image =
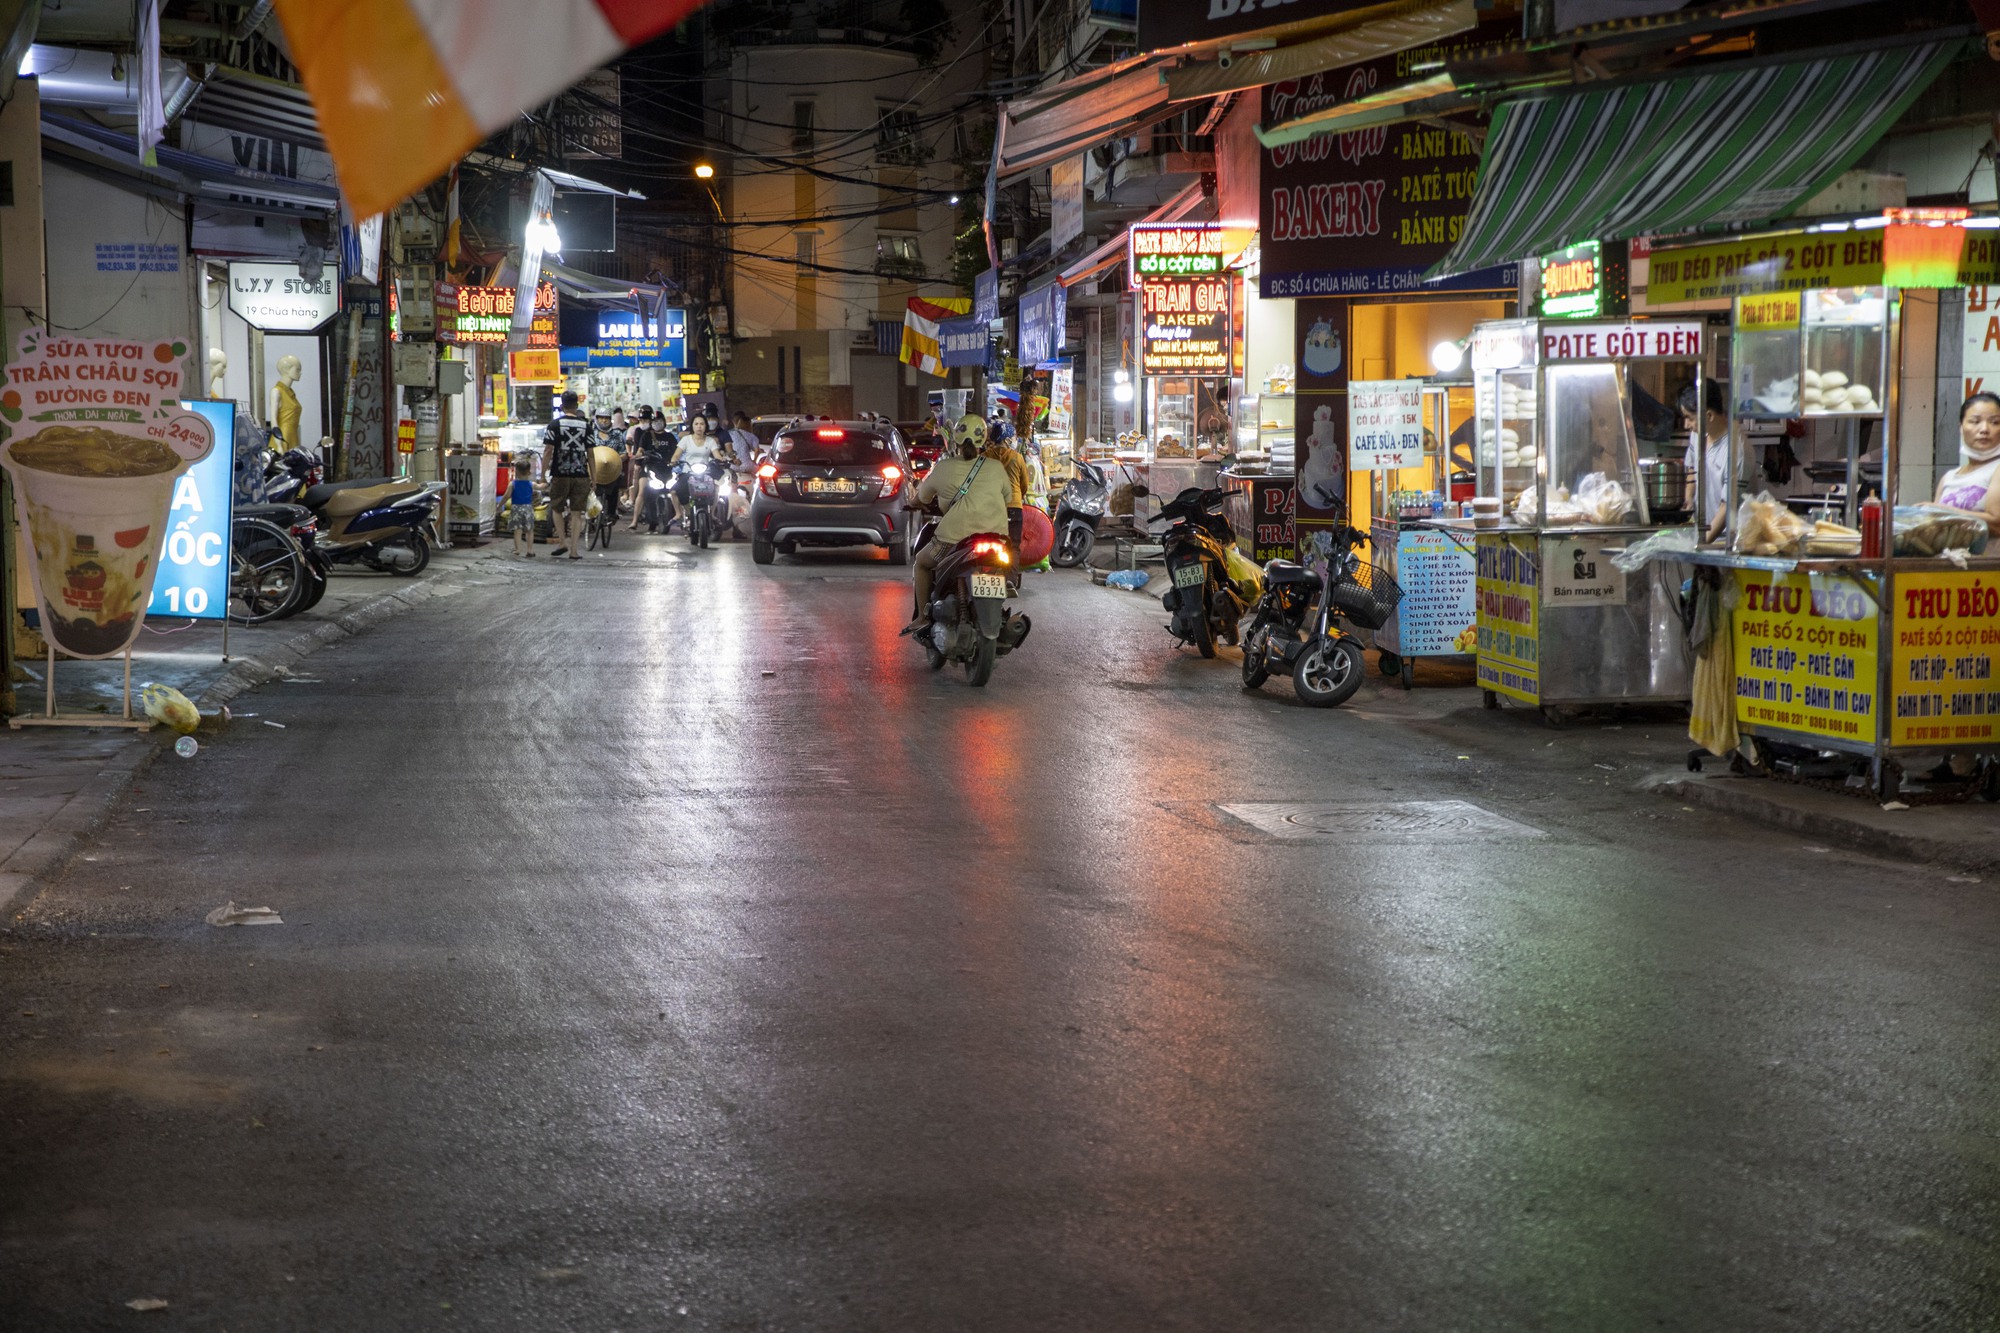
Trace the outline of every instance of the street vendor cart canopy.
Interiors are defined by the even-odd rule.
[[[1433,270],[1433,276],[1454,275],[1564,248],[1582,240],[1689,231],[1710,224],[1756,222],[1784,216],[1855,164],[1964,48],[1955,37],[1817,59],[1764,63],[1584,92],[1515,99],[1498,106],[1482,157],[1477,190],[1459,245]]]

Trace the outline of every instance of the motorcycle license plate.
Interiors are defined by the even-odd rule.
[[[974,574],[970,576],[971,594],[975,597],[997,597],[1004,598],[1006,594],[1005,576],[992,574]]]
[[[804,484],[805,492],[812,494],[853,494],[856,485],[850,480],[842,478],[807,478]]]
[[[1194,563],[1175,568],[1173,575],[1173,581],[1177,587],[1200,587],[1206,580],[1206,571],[1204,566],[1198,563]]]

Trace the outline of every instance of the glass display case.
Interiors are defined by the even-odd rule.
[[[1741,298],[1736,301],[1732,363],[1731,403],[1733,415],[1739,419],[1789,419],[1799,415],[1804,346],[1800,332],[1800,296],[1796,292]]]
[[[1805,340],[1800,389],[1801,414],[1808,417],[1849,416],[1881,416],[1886,396],[1888,333],[1888,303],[1885,288],[1827,288],[1803,293],[1800,307]]]
[[[1296,399],[1293,393],[1263,393],[1257,398],[1255,452],[1265,455],[1267,472],[1275,473],[1295,471],[1295,425]]]

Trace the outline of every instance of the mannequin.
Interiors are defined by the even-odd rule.
[[[301,443],[299,432],[302,415],[302,408],[294,388],[302,373],[302,364],[297,356],[288,354],[279,358],[277,365],[278,380],[272,391],[272,421],[285,442],[287,448],[299,447]]]
[[[220,400],[224,398],[225,378],[228,361],[226,353],[221,348],[211,348],[208,353],[209,377],[209,398]]]

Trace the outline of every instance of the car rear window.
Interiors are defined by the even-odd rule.
[[[864,431],[844,431],[837,437],[822,436],[818,430],[794,430],[780,433],[776,440],[777,459],[780,463],[821,466],[878,466],[893,463],[896,459],[887,442],[881,437]]]

